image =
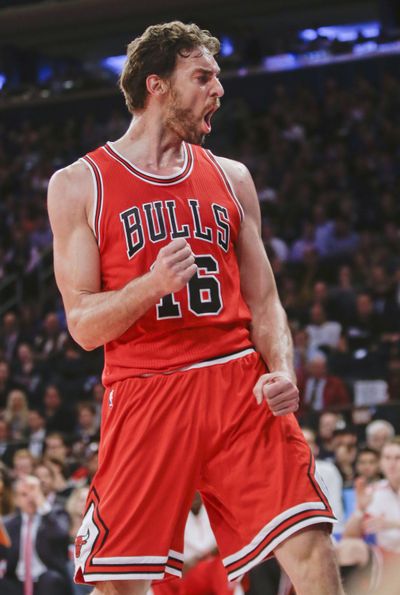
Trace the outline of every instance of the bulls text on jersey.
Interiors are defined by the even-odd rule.
[[[141,206],[133,206],[119,214],[123,226],[126,243],[128,259],[132,259],[145,245],[147,236],[151,242],[155,243],[168,239],[183,238],[187,239],[193,237],[209,243],[217,243],[226,253],[229,249],[230,235],[230,226],[229,213],[227,208],[216,203],[211,204],[215,228],[203,225],[200,202],[194,198],[189,198],[187,203],[190,210],[193,224],[179,222],[176,215],[176,201],[172,199],[164,201],[160,200],[146,203]],[[169,224],[169,231],[167,227],[167,217]],[[146,226],[147,234],[145,234],[144,226]]]

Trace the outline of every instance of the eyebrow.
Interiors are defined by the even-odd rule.
[[[201,67],[196,67],[195,71],[194,69],[194,74],[200,72],[207,74],[211,74],[209,75],[215,74],[218,76],[221,72],[221,70],[219,68],[215,70],[209,68]]]

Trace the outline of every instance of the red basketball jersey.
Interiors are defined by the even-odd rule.
[[[110,142],[82,158],[92,172],[96,193],[93,226],[100,251],[102,291],[118,290],[133,279],[150,271],[160,249],[176,238],[186,238],[196,258],[197,272],[183,290],[164,297],[121,336],[105,345],[105,364],[103,379],[105,385],[132,376],[175,370],[189,365],[240,351],[251,346],[249,332],[250,312],[241,295],[239,270],[235,252],[235,247],[243,214],[242,209],[222,169],[210,152],[194,145],[184,144],[184,164],[179,173],[171,177],[151,175],[137,168],[118,153]]]

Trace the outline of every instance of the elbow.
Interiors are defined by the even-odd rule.
[[[93,339],[89,332],[87,332],[86,328],[81,316],[79,316],[77,312],[72,311],[68,318],[68,328],[71,335],[74,340],[83,350],[88,351],[93,351],[102,344],[100,343],[96,343]]]

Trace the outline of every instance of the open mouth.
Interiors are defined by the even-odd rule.
[[[211,131],[211,119],[217,108],[212,108],[212,109],[205,113],[203,117],[203,125],[207,134],[208,133]]]

